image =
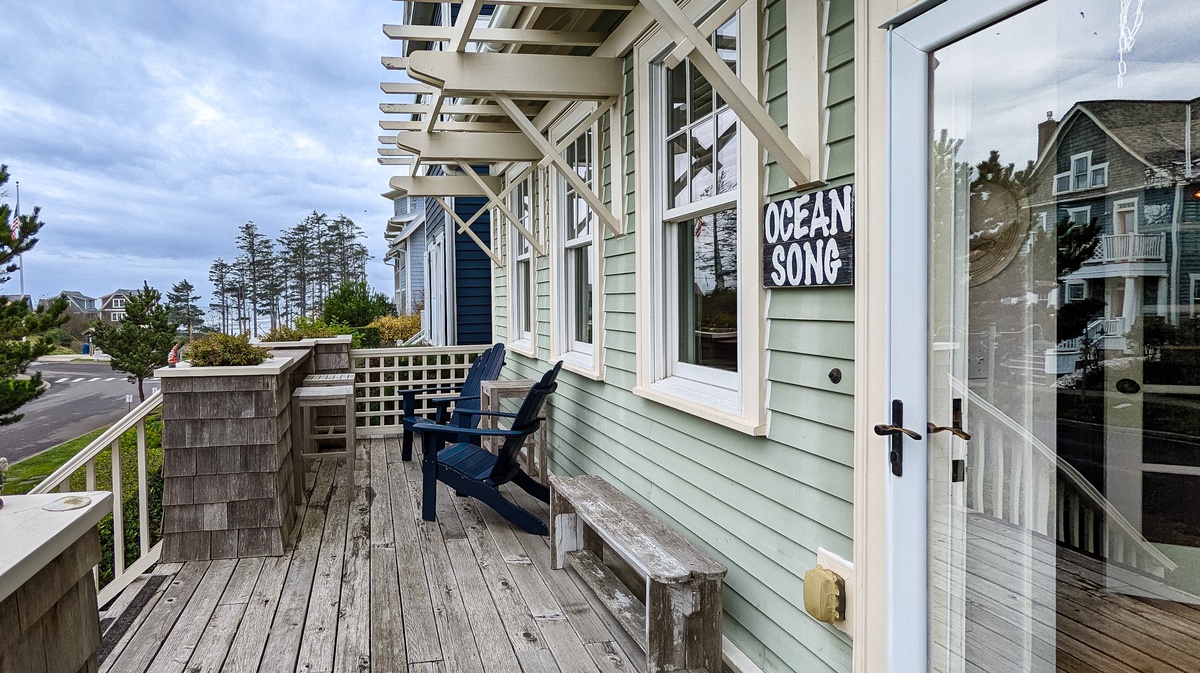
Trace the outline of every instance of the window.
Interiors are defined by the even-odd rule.
[[[1067,208],[1067,219],[1069,225],[1082,225],[1090,223],[1090,207],[1079,207],[1077,208]]]
[[[735,114],[691,63],[687,61],[665,71],[664,117],[665,121],[666,193],[662,240],[666,302],[665,376],[676,376],[734,391],[738,390],[738,122]],[[735,73],[738,68],[738,24],[736,16],[710,36],[713,45]]]
[[[1189,282],[1190,290],[1189,296],[1190,302],[1190,312],[1193,317],[1200,317],[1200,310],[1197,309],[1200,304],[1200,274],[1192,273],[1189,276],[1190,284]]]
[[[1086,283],[1078,282],[1067,283],[1067,298],[1068,302],[1076,302],[1084,300],[1086,297]]]
[[[122,312],[113,312],[111,315],[111,322],[119,322],[124,320],[126,316],[126,312],[120,311]]]
[[[533,262],[532,247],[529,240],[522,234],[516,226],[511,226],[509,231],[511,256],[513,260],[510,285],[511,342],[531,342],[527,345],[532,349],[533,305]],[[532,211],[531,178],[526,178],[514,188],[510,196],[510,208],[525,229],[532,231]]]
[[[1076,191],[1082,191],[1107,186],[1107,171],[1108,163],[1092,164],[1092,151],[1071,156],[1069,171],[1055,175],[1053,193],[1060,194]]]
[[[590,369],[595,365],[591,360],[594,354],[594,290],[596,274],[595,251],[595,216],[584,198],[563,176],[558,175],[559,204],[558,211],[560,226],[559,231],[560,267],[562,296],[558,304],[561,309],[559,324],[560,330],[560,350],[565,353],[576,353],[584,358],[575,363]],[[566,147],[563,156],[567,163],[590,189],[595,186],[594,151],[595,133],[590,127]]]
[[[1114,202],[1113,229],[1113,233],[1118,234],[1129,234],[1136,233],[1138,229],[1137,208],[1137,199],[1129,199]]]
[[[114,298],[112,301],[112,308],[117,309],[121,309],[125,307],[126,300],[123,298]]]
[[[407,243],[401,243],[396,247],[395,264],[395,299],[397,310],[401,315],[409,312],[409,298],[408,260]]]

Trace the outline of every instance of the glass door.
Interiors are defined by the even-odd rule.
[[[923,429],[926,460],[928,657],[932,671],[1200,672],[1200,321],[1190,312],[1193,274],[1200,273],[1200,48],[1200,3],[1178,0],[1047,0],[929,50],[927,333],[927,423]]]

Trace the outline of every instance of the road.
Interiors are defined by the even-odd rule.
[[[18,411],[25,417],[16,424],[0,428],[0,455],[14,462],[23,459],[118,420],[127,413],[126,395],[133,394],[133,406],[138,403],[137,386],[126,381],[123,374],[112,370],[108,363],[38,362],[30,366],[30,372],[42,372],[43,380],[50,383],[50,388],[39,398],[22,406]],[[157,378],[145,381],[145,391],[148,396],[158,384]]]

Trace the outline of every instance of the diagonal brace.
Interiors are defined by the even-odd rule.
[[[536,250],[539,255],[545,255],[545,250],[541,243],[537,241],[536,236],[523,225],[520,220],[511,210],[507,204],[474,170],[470,165],[463,161],[459,161],[458,165],[465,174],[472,178],[488,198],[488,203],[484,205],[483,209],[494,206],[499,208]]]
[[[467,234],[486,255],[491,258],[496,266],[502,266],[501,260],[496,255],[487,244],[485,244],[471,228],[468,224],[464,222],[442,197],[432,197],[435,201],[444,208],[447,213],[459,227],[459,231]]]
[[[532,143],[539,148],[545,158],[549,159],[561,175],[572,185],[593,211],[615,234],[620,235],[624,233],[620,222],[614,214],[604,205],[603,201],[572,168],[557,150],[554,144],[542,134],[520,110],[507,94],[495,93],[494,98]]]

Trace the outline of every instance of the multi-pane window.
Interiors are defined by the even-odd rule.
[[[123,298],[114,298],[112,301],[112,308],[117,309],[121,309],[125,307],[126,300]]]
[[[688,60],[665,72],[665,127],[666,190],[663,239],[667,350],[666,375],[689,378],[730,388],[737,388],[738,357],[738,126],[737,117],[704,76]],[[738,69],[738,28],[736,16],[709,36],[712,44],[735,74]]]
[[[395,298],[397,309],[400,313],[408,313],[409,309],[408,304],[409,289],[408,278],[408,264],[407,243],[402,243],[396,248],[395,265]]]
[[[513,255],[515,262],[513,266],[513,279],[511,288],[513,321],[512,327],[516,341],[532,339],[532,286],[533,278],[531,242],[514,226],[510,229]],[[527,178],[515,187],[510,197],[510,208],[521,224],[527,230],[532,231],[530,180]]]
[[[1092,163],[1092,152],[1088,151],[1071,157],[1069,170],[1055,175],[1053,193],[1060,194],[1107,186],[1107,162],[1096,164]]]
[[[568,349],[588,353],[592,352],[593,334],[593,293],[595,273],[593,254],[594,216],[586,201],[568,181],[560,179],[562,194],[563,247],[564,251],[566,336]],[[588,129],[566,148],[563,155],[567,163],[589,188],[594,188],[593,148],[594,136],[592,129]]]
[[[117,322],[122,321],[126,318],[126,313],[122,311],[123,312],[115,312],[111,314],[111,322]]]

